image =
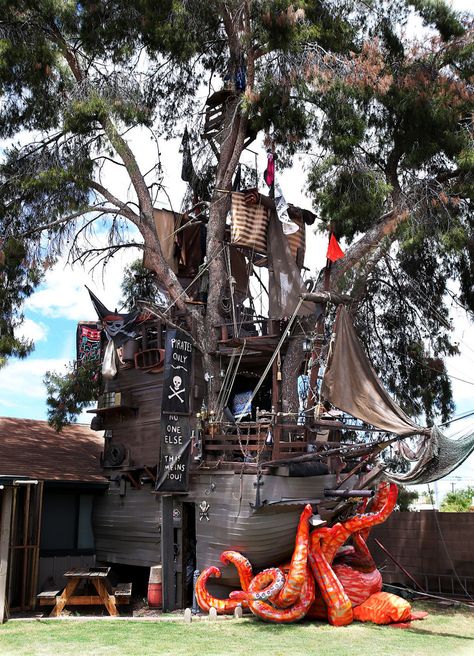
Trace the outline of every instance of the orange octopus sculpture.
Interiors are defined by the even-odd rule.
[[[219,614],[231,614],[238,605],[249,608],[254,615],[265,621],[280,623],[291,623],[307,617],[311,619],[323,619],[335,626],[344,626],[355,620],[385,624],[423,618],[427,613],[412,614],[409,602],[395,595],[382,592],[382,578],[365,544],[371,527],[384,522],[395,508],[398,491],[396,484],[380,483],[369,513],[365,513],[366,501],[361,504],[359,514],[348,520],[330,527],[315,528],[310,534],[309,520],[313,511],[309,503],[304,509],[300,517],[293,556],[289,565],[267,569],[253,576],[251,563],[242,555],[233,551],[222,552],[221,559],[224,564],[232,563],[237,569],[242,590],[231,592],[228,599],[219,599],[210,595],[206,587],[209,577],[220,577],[220,570],[216,567],[209,567],[201,573],[196,583],[196,597],[201,610],[208,611],[213,606]],[[351,536],[352,546],[344,546]]]

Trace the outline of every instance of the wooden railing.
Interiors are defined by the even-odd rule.
[[[237,424],[230,424],[221,423],[209,424],[203,436],[203,459],[226,462],[248,462],[261,463],[282,458],[286,459],[298,456],[307,452],[308,443],[308,434],[305,427],[295,425],[273,426],[269,423],[261,422],[241,422]]]

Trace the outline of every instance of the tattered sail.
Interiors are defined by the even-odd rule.
[[[339,306],[335,329],[335,336],[331,345],[328,362],[321,389],[322,396],[341,410],[376,427],[401,436],[408,436],[427,432],[422,427],[413,422],[388,394],[369,362],[363,350],[348,313],[344,307]]]
[[[390,397],[369,362],[359,341],[347,311],[341,306],[338,311],[335,329],[335,336],[331,345],[327,368],[323,380],[321,392],[324,398],[345,412],[376,427],[406,438],[412,436],[419,435],[420,442],[415,452],[411,451],[406,443],[401,442],[395,446],[403,457],[414,464],[409,472],[400,475],[386,473],[387,478],[397,483],[410,484],[420,484],[435,481],[449,474],[462,464],[474,450],[474,431],[462,438],[453,440],[442,434],[437,427],[423,428],[412,421]]]

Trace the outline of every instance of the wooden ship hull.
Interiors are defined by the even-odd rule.
[[[97,560],[111,565],[147,568],[162,564],[164,580],[168,572],[168,610],[189,603],[189,572],[213,565],[221,566],[220,586],[236,586],[236,570],[220,564],[220,553],[229,549],[244,553],[257,569],[288,560],[293,552],[295,532],[300,514],[306,503],[318,504],[325,499],[324,491],[336,487],[340,478],[321,463],[303,471],[291,466],[291,460],[307,453],[310,440],[314,441],[305,427],[296,425],[271,426],[267,417],[259,421],[241,421],[238,429],[232,424],[204,421],[196,417],[202,404],[205,381],[200,372],[200,361],[194,362],[190,406],[190,424],[193,436],[186,491],[157,491],[162,433],[161,408],[166,375],[163,370],[165,333],[155,322],[143,329],[143,351],[150,353],[142,368],[123,362],[115,379],[109,381],[95,411],[94,427],[105,430],[103,461],[104,472],[110,480],[109,490],[96,502],[93,517]],[[247,366],[255,366],[255,354],[248,359]],[[327,444],[328,430],[324,431],[323,442]],[[353,478],[342,487],[353,484]]]

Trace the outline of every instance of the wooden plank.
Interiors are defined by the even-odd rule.
[[[23,520],[23,546],[27,546],[28,542],[28,534],[30,514],[31,490],[31,486],[27,485],[24,494],[24,498],[23,511],[24,515]],[[29,563],[28,553],[23,553],[23,574],[21,582],[21,608],[23,611],[26,607],[26,603],[28,578],[28,561]]]
[[[13,499],[13,491],[11,487],[5,487],[2,493],[2,504],[0,516],[0,625],[6,621],[7,611],[7,596],[6,598],[9,558],[9,548],[11,532],[11,523]]]
[[[115,600],[114,596],[109,594],[104,581],[100,578],[93,578],[92,581],[98,593],[102,603],[104,604],[108,611],[111,616],[119,616],[119,613],[117,609],[115,604]]]
[[[56,598],[55,606],[53,608],[50,614],[50,617],[58,617],[68,602],[68,600],[73,594],[79,583],[80,579],[78,578],[74,578],[69,580],[64,590],[61,595]]]
[[[113,593],[115,597],[121,596],[120,597],[126,596],[129,597],[131,596],[132,588],[132,584],[131,582],[129,583],[120,583],[114,588]]]
[[[49,591],[44,591],[36,595],[37,599],[53,599],[60,594],[61,590],[47,590]]]

